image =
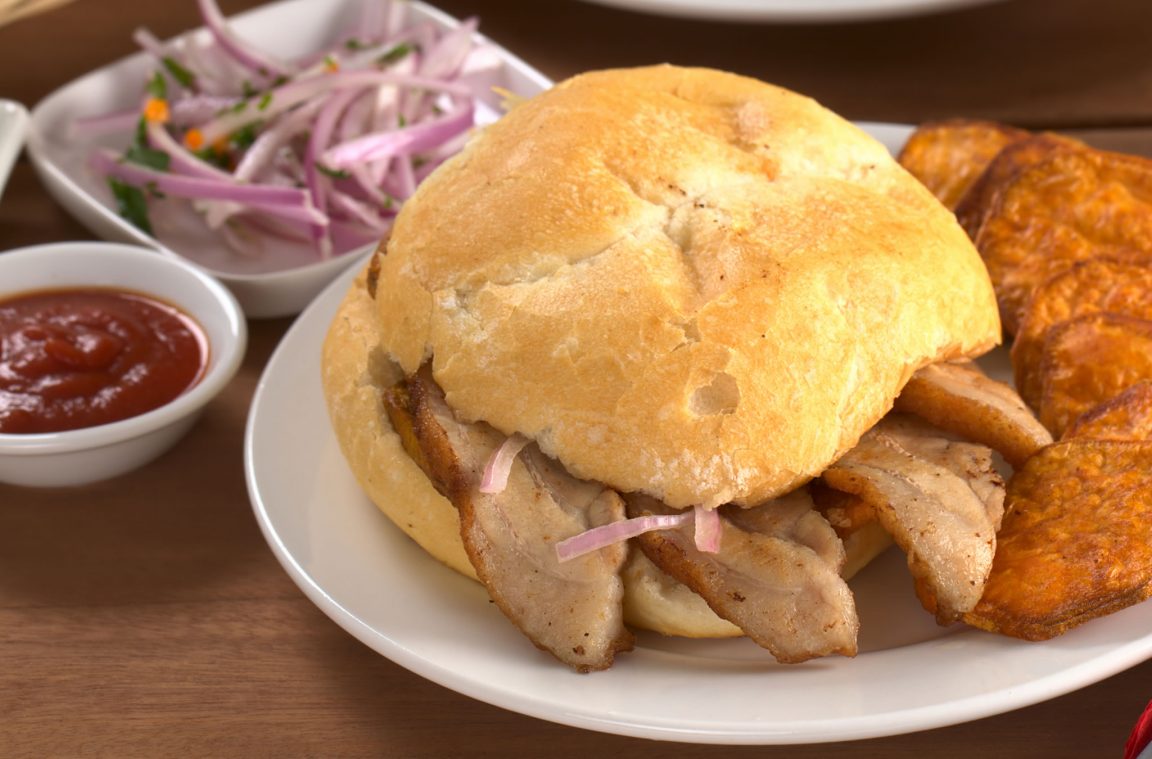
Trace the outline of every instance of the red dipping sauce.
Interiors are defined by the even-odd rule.
[[[0,433],[21,434],[63,431],[95,426],[129,418],[162,406],[191,388],[204,374],[208,357],[207,341],[202,329],[193,319],[169,304],[135,292],[96,288],[32,291],[0,300]]]

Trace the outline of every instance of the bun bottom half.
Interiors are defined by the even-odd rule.
[[[365,271],[359,274],[346,294],[330,326],[322,348],[321,367],[324,393],[332,426],[340,448],[352,472],[365,494],[390,520],[432,556],[455,571],[478,581],[477,575],[462,545],[458,513],[450,501],[439,493],[421,469],[407,454],[384,409],[383,392],[404,378],[402,372],[381,349],[377,310],[367,288]],[[628,626],[668,635],[696,638],[738,637],[743,634],[737,626],[717,616],[702,598],[657,568],[638,550],[633,551],[623,571],[625,619]],[[845,540],[847,559],[842,575],[849,578],[891,544],[889,536],[873,520],[856,529]]]

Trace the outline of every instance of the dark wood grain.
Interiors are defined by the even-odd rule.
[[[274,559],[254,522],[243,479],[242,440],[246,411],[262,368],[290,320],[254,321],[244,368],[184,441],[156,462],[116,480],[78,489],[0,489],[0,757],[505,757],[509,756],[746,757],[1118,757],[1130,728],[1152,694],[1152,661],[1066,696],[985,720],[908,735],[831,746],[727,747],[659,743],[574,729],[508,712],[454,693],[403,670],[351,638],[305,599]],[[457,16],[479,15],[483,30],[555,78],[596,67],[666,61],[729,68],[803,90],[853,118],[907,122],[954,115],[994,118],[1026,126],[1071,130],[1102,146],[1152,155],[1152,57],[1147,52],[1152,6],[1147,0],[1017,0],[928,17],[877,23],[784,26],[718,23],[654,17],[567,0],[444,0],[440,5]],[[197,23],[194,0],[77,0],[57,10],[0,28],[0,95],[31,104],[74,77],[133,51],[130,33],[138,25],[167,37]],[[43,191],[26,159],[20,161],[0,205],[0,249],[90,236]],[[247,0],[222,0],[229,13],[258,4]]]

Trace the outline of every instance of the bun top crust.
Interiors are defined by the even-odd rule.
[[[486,421],[505,433],[521,432],[580,477],[655,496],[674,507],[760,502],[816,476],[880,419],[915,369],[938,360],[978,355],[999,342],[997,306],[983,262],[953,217],[871,137],[806,97],[749,78],[708,70],[659,66],[582,74],[514,107],[426,180],[400,213],[383,257],[376,292],[383,348],[409,373],[428,359],[450,405],[465,419]]]

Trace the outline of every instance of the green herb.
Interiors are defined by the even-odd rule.
[[[147,123],[145,118],[141,117],[138,121],[134,134],[132,145],[146,147],[148,143],[147,138]]]
[[[242,150],[246,149],[251,146],[256,139],[264,122],[256,121],[247,124],[231,133],[229,136],[230,143]]]
[[[350,38],[345,41],[344,45],[347,50],[356,51],[363,49],[365,46],[363,42],[355,38]]]
[[[267,110],[273,99],[273,93],[270,91],[264,94],[259,101],[257,106],[257,110],[262,111]]]
[[[196,85],[196,76],[172,57],[164,57],[162,61],[166,69],[175,80],[187,89],[194,89]]]
[[[347,171],[336,169],[318,163],[315,164],[318,171],[330,177],[338,179],[346,179],[350,177],[350,175]]]
[[[115,179],[110,178],[108,182],[113,196],[116,202],[119,215],[130,223],[149,235],[153,233],[148,213],[147,202],[143,191],[139,188]]]
[[[140,118],[137,123],[132,142],[123,155],[123,159],[159,171],[168,171],[171,157],[163,151],[150,147],[147,137],[147,124],[145,118]]]
[[[170,163],[170,157],[166,152],[138,144],[134,144],[128,148],[124,154],[124,160],[141,165],[159,171],[168,171]]]
[[[154,97],[163,100],[167,99],[167,82],[161,72],[156,71],[146,86],[146,91]]]
[[[195,155],[201,160],[209,164],[225,170],[231,170],[232,167],[228,155],[216,149],[215,147],[210,146],[195,152]]]
[[[384,65],[390,65],[396,63],[417,50],[417,46],[410,43],[402,43],[395,46],[377,58],[376,63]]]
[[[250,98],[260,93],[259,90],[248,80],[242,80],[242,92],[245,98]]]

